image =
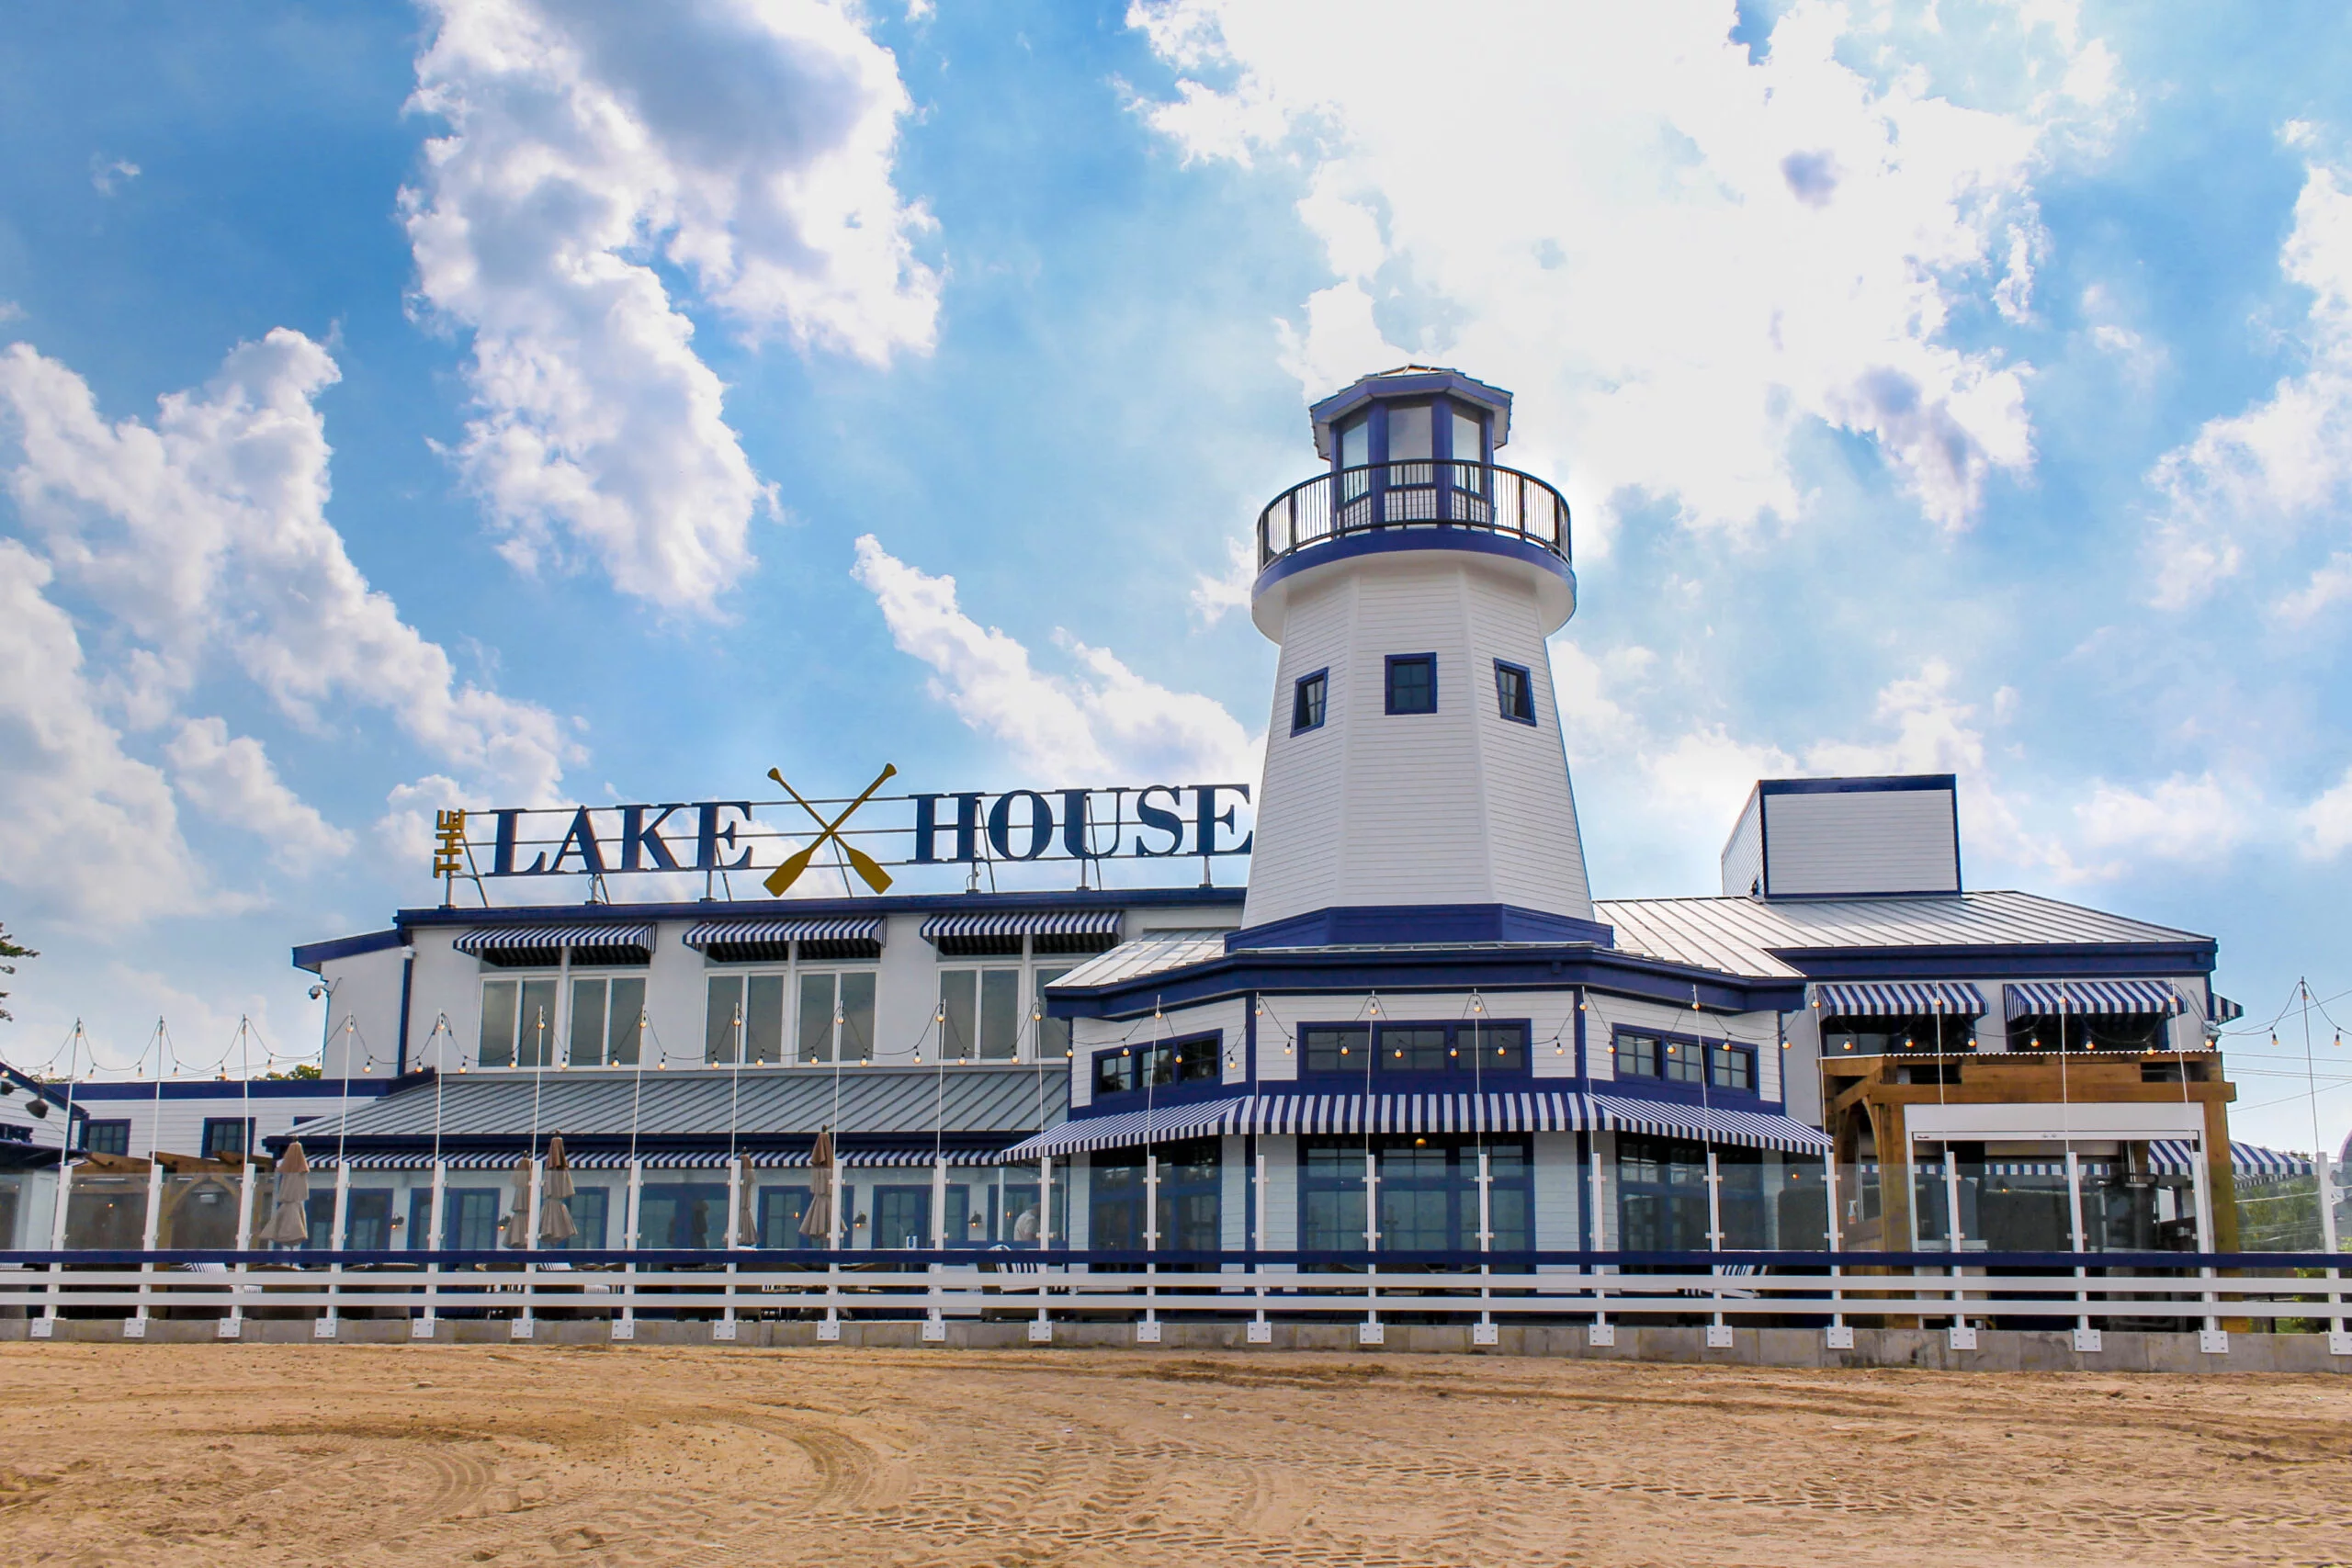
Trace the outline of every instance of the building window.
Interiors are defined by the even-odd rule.
[[[1295,734],[1320,728],[1325,722],[1328,691],[1328,669],[1302,678],[1295,682],[1291,732]]]
[[[2008,1044],[2011,1051],[2052,1053],[2059,1051],[2108,1050],[2140,1052],[2170,1050],[2170,1020],[2157,1013],[2091,1014],[2078,1013],[2022,1015],[2007,1021]]]
[[[1706,1151],[1701,1144],[1621,1134],[1618,1144],[1617,1179],[1621,1248],[1627,1251],[1704,1251],[1709,1249]]]
[[[89,1120],[85,1126],[84,1148],[87,1153],[125,1156],[129,1153],[130,1122],[127,1119]]]
[[[1095,1055],[1093,1082],[1096,1100],[1125,1093],[1222,1082],[1221,1035],[1213,1033],[1192,1039],[1128,1045]]]
[[[242,1156],[248,1152],[254,1122],[252,1118],[206,1118],[202,1124],[200,1153],[204,1159],[219,1159],[231,1156]]]
[[[1045,989],[1070,971],[1070,966],[1040,966],[1033,972],[1032,1007],[1035,1017],[1036,1052],[1039,1060],[1067,1059],[1071,1052],[1071,1024],[1069,1019],[1047,1017],[1045,1008]]]
[[[482,1067],[540,1066],[552,1066],[557,1027],[558,976],[550,975],[527,978],[486,980],[483,984],[481,1023],[477,1061]]]
[[[874,971],[803,972],[799,977],[798,1008],[795,1059],[803,1063],[865,1063],[874,1058],[876,976]]]
[[[641,976],[608,977],[574,977],[571,983],[571,1010],[568,1025],[568,1064],[574,1066],[635,1066],[639,1060],[647,981]]]
[[[1913,1016],[1828,1016],[1822,1021],[1822,1049],[1825,1054],[1883,1055],[1907,1051],[1928,1052],[1973,1051],[1975,1021],[1970,1017],[1943,1014]],[[2074,1021],[2079,1033],[2079,1017]]]
[[[1530,671],[1523,667],[1497,660],[1495,666],[1499,714],[1505,719],[1532,726],[1536,723]]]
[[[1369,1148],[1379,1198],[1378,1247],[1383,1251],[1478,1251],[1478,1140],[1475,1137],[1389,1135],[1364,1139],[1302,1139],[1299,1155],[1299,1232],[1302,1249],[1362,1252],[1367,1245],[1364,1200]],[[1492,1251],[1525,1251],[1532,1246],[1532,1163],[1525,1139],[1484,1139],[1487,1160]]]
[[[1620,1078],[1653,1078],[1670,1083],[1753,1094],[1757,1091],[1755,1052],[1751,1047],[1622,1030],[1614,1035],[1613,1058],[1615,1076]]]
[[[1105,1250],[1144,1250],[1154,1232],[1160,1250],[1215,1251],[1222,1247],[1220,1147],[1216,1138],[1165,1145],[1156,1151],[1134,1149],[1097,1153],[1092,1157],[1089,1181],[1090,1246]],[[1157,1222],[1147,1226],[1147,1160],[1157,1156]]]
[[[939,1047],[948,1059],[1014,1060],[1018,1058],[1022,969],[1018,967],[975,969],[943,969],[940,973]]]
[[[1371,1027],[1363,1025],[1319,1025],[1301,1030],[1305,1076],[1377,1076],[1444,1074],[1458,1078],[1497,1074],[1523,1075],[1528,1071],[1528,1026],[1522,1022],[1492,1022],[1480,1021],[1435,1023],[1400,1022]]]
[[[1435,654],[1389,655],[1386,660],[1386,712],[1391,715],[1430,714],[1437,710],[1437,669]]]

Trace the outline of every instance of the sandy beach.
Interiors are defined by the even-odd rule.
[[[2352,1401],[2338,1380],[1793,1372],[1453,1357],[431,1348],[17,1345],[0,1349],[9,1401],[0,1430],[0,1564],[347,1563],[820,1564],[1575,1563],[1578,1564],[2324,1563],[2352,1560]]]

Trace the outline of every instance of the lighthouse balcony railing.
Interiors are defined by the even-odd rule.
[[[1546,481],[1516,470],[1481,463],[1419,460],[1371,465],[1323,474],[1289,489],[1264,508],[1257,524],[1261,569],[1294,552],[1362,531],[1404,527],[1464,527],[1514,536],[1567,560],[1570,555],[1570,513],[1566,500]]]

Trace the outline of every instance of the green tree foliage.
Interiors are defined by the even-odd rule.
[[[0,961],[9,961],[40,956],[38,953],[13,941],[4,923],[0,923]],[[12,962],[0,962],[1,974],[16,974],[16,964]],[[0,1021],[13,1021],[13,1015],[4,1007],[0,1007]],[[9,993],[0,990],[0,1001],[5,1001]]]

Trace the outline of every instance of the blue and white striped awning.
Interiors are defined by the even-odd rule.
[[[1060,1156],[1078,1152],[1135,1146],[1238,1131],[1248,1100],[1229,1099],[1073,1119],[1003,1150],[999,1158],[1010,1162]]]
[[[2247,1181],[2271,1181],[2312,1175],[2312,1160],[2301,1155],[2234,1141],[2230,1145],[2233,1173],[2237,1179]],[[2197,1146],[2188,1140],[2154,1140],[2149,1144],[2150,1165],[2157,1173],[2177,1175],[2188,1173]]]
[[[1987,1009],[1981,994],[1974,986],[1964,982],[1825,982],[1813,986],[1813,1006],[1826,1015],[1849,1017],[1980,1017]]]
[[[650,924],[573,924],[545,926],[513,926],[474,930],[459,937],[453,945],[457,951],[477,955],[488,953],[572,947],[603,948],[633,947],[650,954],[656,942],[656,928]]]
[[[846,1168],[928,1168],[938,1158],[952,1166],[989,1166],[1001,1157],[996,1147],[950,1144],[935,1146],[930,1144],[882,1148],[852,1148],[840,1152],[840,1162]],[[722,1180],[729,1159],[724,1151],[650,1149],[636,1156],[646,1171],[707,1171]],[[430,1151],[362,1152],[346,1156],[353,1171],[428,1171],[435,1162]],[[511,1172],[524,1151],[519,1148],[501,1153],[465,1152],[444,1155],[442,1162],[450,1172]],[[626,1171],[632,1156],[625,1149],[581,1151],[568,1155],[569,1168],[578,1171]],[[809,1151],[745,1150],[754,1169],[803,1169],[810,1164]],[[331,1148],[310,1160],[313,1169],[333,1168],[339,1161]]]
[[[2217,1025],[2233,1022],[2245,1016],[2245,1009],[2241,1004],[2209,989],[2209,1021]]]
[[[689,929],[683,938],[684,945],[700,951],[720,946],[783,944],[793,942],[882,942],[886,922],[880,916],[858,918],[805,919],[780,918],[699,922]]]
[[[1571,1132],[1585,1130],[1593,1123],[1583,1097],[1572,1092],[1403,1093],[1275,1093],[1251,1100],[1242,1130],[1262,1134],[1317,1134]]]
[[[2006,1018],[2012,1019],[2031,1015],[2154,1015],[2169,1018],[2186,1010],[2178,989],[2170,981],[2140,979],[2014,982],[2007,986]]]
[[[1615,1131],[1690,1138],[1704,1142],[1775,1149],[1793,1153],[1819,1155],[1830,1150],[1830,1139],[1824,1134],[1783,1114],[1595,1094],[1591,1098],[1602,1126]]]
[[[1018,936],[1117,936],[1121,915],[1114,909],[1056,911],[1040,910],[940,915],[926,919],[919,931],[922,938],[935,943],[944,939],[956,940]]]

